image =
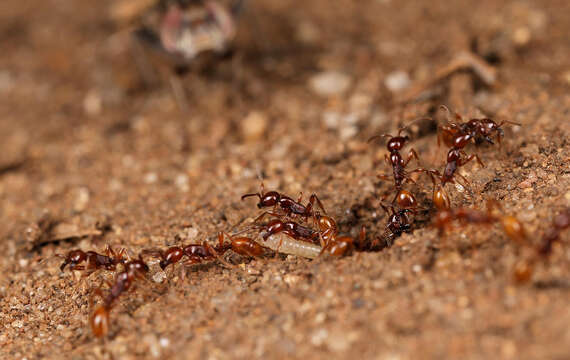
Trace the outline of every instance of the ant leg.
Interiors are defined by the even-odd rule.
[[[257,223],[266,216],[268,215],[273,216],[277,218],[280,218],[282,215],[279,214],[274,212],[268,211],[263,211],[258,217],[254,219],[253,224]]]
[[[445,111],[446,113],[446,119],[449,123],[449,118],[451,114],[451,113],[450,109],[445,105],[444,106],[443,104],[439,106],[439,109],[441,109]]]
[[[108,243],[104,251],[106,256],[112,258],[116,257],[115,256],[115,254],[112,248]]]
[[[474,194],[469,181],[462,175],[456,172],[455,177],[458,177],[463,180],[461,181],[464,183],[460,183],[457,179],[455,181],[469,192],[469,197],[470,195],[472,199],[474,196]]]
[[[388,181],[392,180],[392,176],[384,174],[379,174],[378,173],[377,178]]]
[[[364,225],[362,225],[359,234],[359,241],[358,248],[362,249],[364,245],[366,240],[366,229]]]
[[[307,207],[308,209],[312,209],[313,208],[313,204],[316,202],[318,207],[322,210],[325,215],[327,214],[327,213],[322,203],[316,194],[311,194],[309,202],[310,206],[310,208],[308,204]]]
[[[301,203],[303,197],[303,193],[302,192],[298,193],[300,194],[298,199],[297,202],[300,203]]]
[[[419,157],[416,151],[413,148],[409,150],[408,154],[403,166],[405,168],[412,159],[413,158],[415,158],[419,163]]]
[[[85,266],[83,265],[76,265],[72,263],[69,267],[70,270],[73,271],[81,271],[85,270]]]
[[[235,268],[235,266],[231,264],[224,260],[216,250],[206,242],[204,242],[203,245],[212,256],[213,256],[219,261],[223,264],[230,268]]]
[[[472,154],[468,156],[467,155],[464,151],[461,151],[462,156],[466,156],[466,158],[458,160],[458,167],[466,164],[474,159],[483,167],[485,167],[485,166],[478,155],[476,154]]]
[[[157,248],[154,248],[150,249],[145,249],[141,251],[140,255],[152,255],[150,256],[161,258],[159,259],[164,260],[164,254],[163,250]]]
[[[392,167],[392,164],[390,159],[388,155],[389,154],[384,154],[384,159],[388,166],[391,167]]]
[[[203,259],[197,256],[191,256],[184,262],[183,263],[184,266],[190,266],[204,262],[203,261]]]
[[[95,296],[99,296],[102,299],[104,299],[104,295],[101,289],[101,288],[102,283],[98,288],[96,288],[90,293],[89,300],[89,309],[92,309],[94,301],[93,300]]]

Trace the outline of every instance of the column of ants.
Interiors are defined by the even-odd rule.
[[[454,122],[449,121],[450,110],[442,105],[448,116],[447,124],[438,126],[438,146],[442,142],[449,148],[443,173],[436,169],[417,168],[411,171],[406,171],[406,167],[412,159],[420,160],[415,149],[410,149],[405,160],[400,153],[410,138],[401,134],[407,127],[401,128],[396,136],[385,134],[374,136],[368,142],[384,137],[388,137],[387,148],[389,155],[385,154],[385,160],[393,170],[393,175],[378,175],[380,179],[393,180],[396,194],[391,203],[381,202],[381,207],[390,215],[385,234],[375,241],[384,241],[384,246],[391,246],[394,238],[411,229],[412,222],[408,214],[416,214],[421,208],[417,206],[417,201],[413,194],[402,187],[405,182],[416,183],[410,176],[414,173],[423,173],[430,177],[433,184],[432,205],[437,211],[432,221],[432,227],[436,228],[441,238],[454,222],[484,225],[499,223],[506,235],[518,245],[532,250],[533,256],[519,261],[515,264],[514,275],[515,281],[522,283],[530,281],[535,263],[540,259],[547,259],[551,253],[553,244],[560,241],[560,233],[570,226],[570,208],[564,209],[554,220],[537,246],[532,245],[522,223],[514,216],[500,214],[501,206],[497,200],[488,199],[486,211],[466,207],[452,208],[450,198],[445,188],[447,183],[458,184],[473,196],[469,181],[456,170],[474,159],[483,167],[485,166],[477,154],[468,155],[464,150],[469,143],[480,144],[485,142],[494,146],[493,134],[500,147],[504,132],[501,126],[508,124],[520,126],[520,124],[509,121],[504,121],[498,124],[490,118],[477,118],[464,122],[462,117],[456,113]]]
[[[100,286],[92,291],[89,302],[92,309],[94,296],[101,296],[102,302],[95,307],[88,322],[94,335],[100,338],[107,336],[109,329],[109,313],[121,295],[133,290],[135,281],[148,278],[149,267],[142,257],[148,256],[158,258],[162,270],[183,260],[184,267],[208,261],[218,261],[228,267],[235,267],[222,258],[230,250],[242,256],[259,257],[274,252],[294,255],[313,259],[323,255],[341,256],[348,255],[354,250],[377,250],[390,247],[401,234],[411,230],[413,220],[409,215],[416,215],[421,209],[414,195],[402,186],[407,182],[415,183],[410,174],[417,173],[428,175],[433,183],[432,205],[438,210],[431,225],[443,235],[455,221],[465,223],[486,225],[500,223],[508,237],[525,246],[530,246],[522,224],[514,216],[494,214],[499,207],[496,200],[488,200],[486,211],[466,207],[452,208],[449,196],[445,189],[446,184],[458,182],[472,193],[469,182],[465,177],[457,173],[458,168],[475,159],[483,166],[481,159],[475,154],[467,155],[463,149],[471,142],[495,144],[492,137],[496,133],[496,141],[500,143],[503,136],[502,124],[516,124],[506,121],[498,124],[488,118],[463,121],[456,113],[456,121],[439,127],[438,143],[443,141],[449,148],[444,170],[417,168],[411,171],[405,169],[412,159],[420,160],[415,149],[410,149],[405,159],[400,152],[409,141],[409,136],[401,134],[408,128],[401,128],[396,136],[385,134],[372,137],[369,141],[384,137],[388,137],[386,160],[393,170],[392,176],[378,175],[383,179],[393,180],[396,193],[391,202],[381,201],[380,206],[389,215],[383,233],[367,242],[364,225],[356,242],[351,236],[340,236],[336,220],[326,212],[322,203],[315,193],[311,195],[306,205],[302,205],[302,194],[297,200],[276,191],[265,192],[262,182],[260,192],[242,195],[242,200],[252,197],[258,197],[257,207],[264,210],[245,230],[232,234],[219,231],[217,244],[211,245],[206,241],[161,249],[145,249],[134,260],[129,257],[125,249],[116,252],[108,246],[103,255],[93,251],[73,250],[69,252],[60,268],[83,271],[85,277],[101,269],[116,272],[114,282],[107,282],[108,288],[106,296]],[[538,258],[547,258],[551,252],[553,244],[560,240],[560,233],[570,226],[570,208],[557,216],[535,252],[536,256],[518,263],[515,268],[515,280],[522,282],[530,280],[533,266]]]

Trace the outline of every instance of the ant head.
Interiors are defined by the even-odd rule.
[[[337,226],[336,221],[331,218],[332,217],[326,216],[320,216],[318,220],[318,224],[320,229],[323,231],[330,229],[335,229]]]
[[[460,156],[460,151],[454,148],[449,151],[447,157],[447,163],[455,162],[459,160]]]
[[[409,142],[409,136],[405,135],[406,136],[400,136],[394,137],[389,140],[387,144],[387,148],[389,152],[400,151],[405,145],[408,140]]]
[[[269,192],[268,192],[262,196],[260,196],[260,202],[257,204],[258,208],[268,207],[273,206],[277,204],[281,197],[279,193],[275,191],[271,191]]]

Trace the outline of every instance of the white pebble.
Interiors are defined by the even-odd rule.
[[[411,83],[409,76],[406,72],[399,70],[391,73],[387,75],[385,79],[384,84],[390,91],[394,92],[398,92],[403,90],[409,87]]]
[[[350,86],[352,82],[351,78],[347,75],[343,73],[335,71],[326,71],[315,75],[310,79],[309,84],[312,90],[318,95],[325,97],[339,95],[347,91]]]

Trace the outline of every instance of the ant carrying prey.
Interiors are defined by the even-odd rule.
[[[164,251],[159,249],[151,249],[143,250],[143,254],[147,254],[161,258],[159,265],[163,271],[167,266],[179,262],[185,255],[187,259],[183,264],[188,266],[208,261],[217,260],[226,265],[231,266],[220,257],[229,250],[231,250],[240,255],[256,257],[263,255],[265,251],[262,246],[247,237],[239,237],[236,235],[231,236],[224,232],[218,233],[218,245],[212,246],[205,242],[201,244],[190,244],[183,247],[175,246],[171,247]],[[230,244],[224,244],[224,237],[230,238]]]
[[[307,205],[301,205],[302,197],[302,193],[297,201],[296,201],[289,197],[276,191],[270,191],[266,193],[264,191],[264,184],[261,183],[259,193],[252,193],[243,195],[241,198],[243,200],[249,197],[256,196],[260,199],[259,200],[257,207],[261,209],[265,207],[273,207],[273,213],[278,206],[286,215],[290,217],[294,215],[299,216],[305,219],[305,221],[310,217],[314,217],[317,213],[313,210],[315,203],[325,215],[326,212],[321,202],[318,198],[316,194],[312,194]]]

